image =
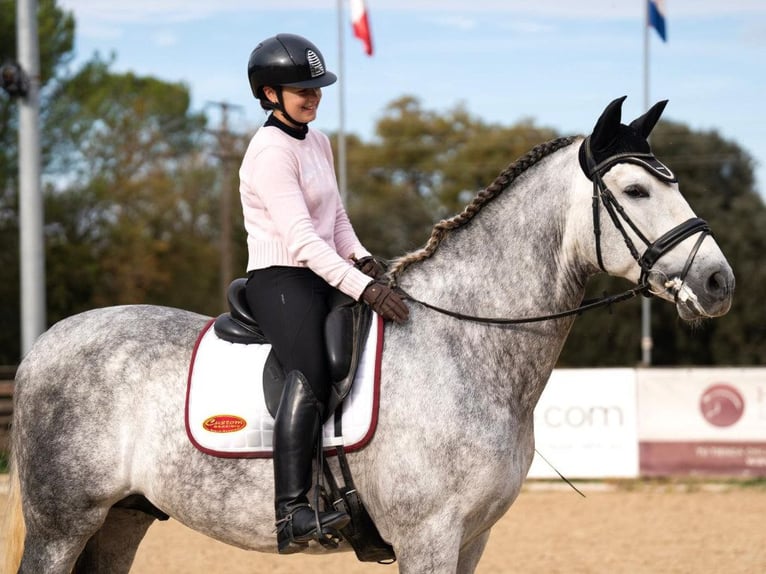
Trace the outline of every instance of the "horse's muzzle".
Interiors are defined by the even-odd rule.
[[[701,319],[718,317],[726,314],[731,307],[735,285],[735,279],[731,268],[726,264],[715,269],[702,273],[689,273],[683,281],[678,275],[668,278],[661,273],[653,271],[648,275],[652,294],[675,302],[678,314],[684,321],[692,321]]]

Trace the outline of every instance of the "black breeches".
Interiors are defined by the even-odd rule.
[[[307,379],[317,399],[326,405],[329,397],[330,379],[325,346],[324,329],[325,320],[330,309],[329,304],[332,295],[336,290],[308,268],[275,266],[250,272],[246,288],[246,298],[252,313],[269,341],[286,374],[294,370],[300,371]]]

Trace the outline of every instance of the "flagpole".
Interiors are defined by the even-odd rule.
[[[345,205],[347,198],[346,145],[345,134],[345,92],[344,88],[345,84],[344,63],[344,15],[343,4],[344,0],[337,0],[338,38],[338,74],[339,78],[338,82],[339,98],[339,124],[337,140],[338,156],[338,182],[341,199]]]
[[[653,342],[651,330],[651,299],[648,297],[642,297],[642,331],[641,344],[642,358],[641,362],[642,366],[647,367],[651,366],[652,362],[652,356]],[[645,19],[644,26],[644,47],[643,70],[644,79],[643,86],[643,102],[645,111],[649,109],[649,31],[650,25],[648,0],[644,0]]]
[[[40,71],[37,12],[38,4],[36,0],[20,0],[17,4],[17,45],[20,65],[29,79],[28,94],[19,100],[19,222],[20,244],[21,336],[21,356],[27,353],[38,336],[46,329],[46,296],[44,228],[44,203],[40,177],[40,136],[39,103]]]

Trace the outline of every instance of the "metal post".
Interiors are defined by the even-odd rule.
[[[642,326],[641,348],[642,354],[641,365],[645,367],[651,366],[652,362],[652,358],[653,340],[651,330],[651,299],[647,297],[642,297],[642,312],[641,316]],[[644,38],[644,110],[649,110],[649,9],[648,2],[644,1],[645,7]]]
[[[344,204],[347,202],[347,182],[345,124],[345,97],[344,88],[345,84],[344,75],[344,13],[343,6],[344,0],[337,0],[338,34],[338,70],[339,110],[339,124],[337,145],[338,149],[338,182],[341,198]]]
[[[19,99],[19,206],[21,317],[21,351],[23,356],[29,351],[37,337],[46,329],[45,260],[43,222],[43,201],[40,172],[40,145],[39,100],[40,74],[36,0],[17,0],[17,46],[19,63],[28,77],[29,83],[27,96]]]
[[[227,293],[229,284],[234,277],[233,264],[231,248],[232,226],[232,193],[231,184],[232,164],[237,158],[234,153],[234,137],[229,128],[229,112],[233,109],[241,107],[224,101],[207,103],[220,108],[221,121],[219,130],[208,130],[217,137],[218,150],[214,154],[220,159],[221,167],[217,179],[217,184],[219,188],[221,233],[219,245],[220,265],[220,288],[222,309],[226,310],[228,306]]]
[[[231,242],[232,229],[231,220],[231,191],[229,187],[230,182],[228,166],[231,158],[231,146],[228,123],[228,111],[229,107],[227,103],[221,102],[221,109],[222,114],[221,123],[221,151],[223,168],[219,177],[221,209],[221,231],[220,254],[221,292],[225,300],[228,285],[232,278],[232,265]]]

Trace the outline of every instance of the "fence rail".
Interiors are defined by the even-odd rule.
[[[16,366],[0,366],[0,452],[8,452],[10,445],[10,434],[9,430],[13,414],[13,401],[14,379],[16,371]]]

